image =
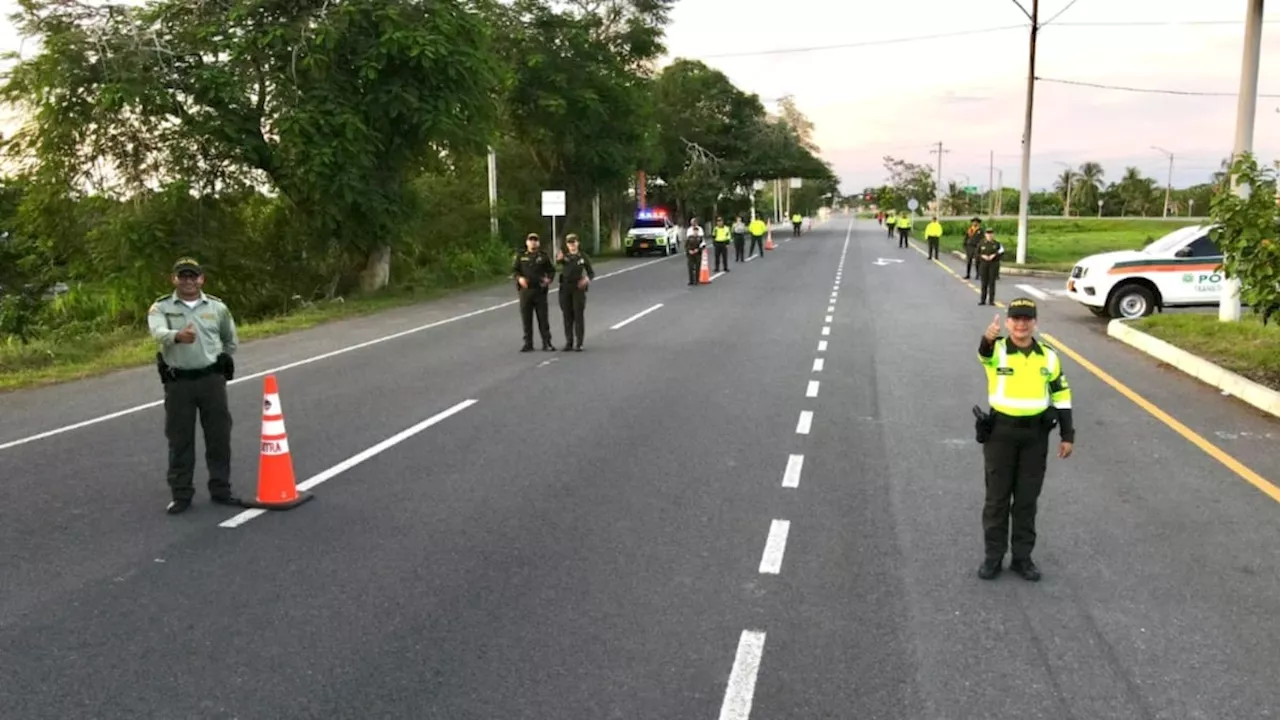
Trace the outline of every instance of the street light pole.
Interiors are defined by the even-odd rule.
[[[1171,186],[1173,165],[1174,161],[1174,153],[1157,146],[1151,146],[1151,148],[1168,156],[1169,160],[1168,178],[1166,188],[1166,193],[1162,218],[1167,218],[1170,206]]]
[[[491,234],[494,239],[497,239],[499,235],[499,229],[497,213],[497,189],[496,166],[496,154],[491,146],[488,152],[488,184]]]
[[[1256,110],[1257,93],[1264,0],[1249,0],[1243,46],[1241,79],[1238,96],[1237,119],[1233,155],[1234,159],[1251,150]],[[1239,321],[1241,312],[1239,279],[1233,277],[1224,279],[1220,298],[1219,321]],[[1236,176],[1232,176],[1233,191],[1240,196],[1249,190],[1238,185]]]

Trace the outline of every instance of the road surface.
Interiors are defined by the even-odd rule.
[[[1280,647],[1280,505],[1265,492],[1280,477],[1279,422],[1106,338],[1102,322],[1069,302],[1042,301],[1041,329],[1062,344],[1074,393],[1079,437],[1073,458],[1051,461],[1041,506],[1038,585],[1006,573],[991,583],[974,576],[981,557],[981,459],[969,410],[986,392],[975,348],[993,313],[954,273],[885,237],[872,223],[837,216],[794,242],[780,231],[777,250],[691,289],[680,258],[604,262],[589,297],[585,353],[522,353],[512,290],[502,287],[244,346],[232,390],[236,491],[254,493],[263,373],[277,373],[296,474],[317,499],[289,513],[247,514],[208,504],[201,465],[196,506],[183,516],[166,516],[165,451],[154,371],[146,368],[70,385],[0,396],[0,708],[12,718],[395,718],[608,720],[614,718],[1010,718],[1269,718],[1280,712],[1276,648]],[[1007,302],[1019,283],[1048,281],[1009,278],[997,293]]]

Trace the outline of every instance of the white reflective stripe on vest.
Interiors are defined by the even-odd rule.
[[[1025,410],[1044,410],[1048,408],[1051,400],[1046,382],[1045,393],[1042,398],[1010,398],[1006,396],[1006,381],[1008,376],[999,373],[999,369],[1008,367],[1008,354],[1005,342],[999,342],[997,349],[997,379],[995,391],[989,395],[989,405],[995,409],[1003,408]],[[1055,357],[1052,353],[1048,353],[1051,357]]]

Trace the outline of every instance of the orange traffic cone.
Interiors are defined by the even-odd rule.
[[[708,250],[704,245],[703,249],[699,277],[699,284],[708,284],[711,282],[708,261]]]
[[[772,233],[771,229],[769,229],[765,245],[765,250],[770,251],[775,249],[774,243],[772,239]]]
[[[297,490],[276,379],[274,375],[269,375],[265,378],[264,387],[263,416],[259,476],[256,501],[247,500],[242,503],[245,507],[275,510],[289,510],[310,500],[315,496]]]

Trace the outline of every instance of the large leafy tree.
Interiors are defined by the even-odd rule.
[[[297,217],[320,236],[333,239],[338,264],[369,263],[365,286],[386,284],[390,247],[403,217],[405,183],[429,161],[483,147],[498,110],[492,94],[499,72],[489,25],[467,0],[152,0],[142,5],[88,6],[64,0],[23,0],[14,21],[24,35],[40,37],[41,53],[16,65],[0,98],[30,110],[33,120],[14,141],[14,151],[38,158],[41,181],[70,189],[111,187],[122,194],[180,179],[206,192],[249,184],[265,184],[291,201]],[[101,167],[106,177],[91,177]]]

